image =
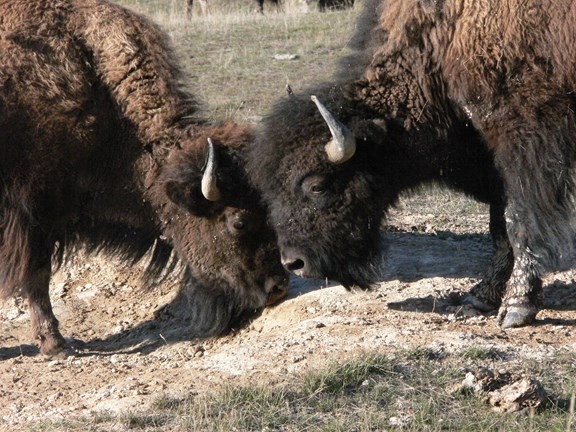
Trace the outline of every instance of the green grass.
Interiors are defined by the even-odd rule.
[[[466,370],[461,367],[463,353],[431,358],[412,355],[412,350],[391,355],[379,353],[364,353],[345,361],[333,362],[320,369],[311,370],[292,377],[285,384],[269,385],[262,383],[249,386],[227,385],[209,394],[195,394],[179,399],[168,396],[159,396],[148,412],[123,414],[116,417],[108,415],[63,422],[44,423],[31,430],[44,432],[61,431],[106,431],[110,430],[185,431],[377,431],[393,430],[414,431],[552,431],[565,432],[575,430],[573,397],[576,393],[576,376],[573,372],[575,355],[560,356],[552,362],[528,362],[524,367],[514,363],[491,364],[487,367],[507,368],[513,372],[531,374],[541,381],[549,394],[550,402],[536,411],[504,414],[493,412],[486,402],[482,393],[464,393],[452,394],[446,388],[463,380]],[[476,359],[475,367],[485,365],[484,359]]]
[[[224,25],[217,20],[214,26],[207,26],[206,21],[194,22],[181,36],[178,43],[186,68],[191,72],[192,82],[196,94],[208,104],[211,117],[216,120],[231,119],[238,121],[252,121],[265,114],[273,102],[284,96],[286,84],[290,84],[295,92],[300,91],[312,81],[321,80],[332,76],[335,60],[344,53],[344,31],[350,28],[351,12],[332,13],[327,19],[319,14],[281,15],[270,16],[249,15],[234,25]],[[298,56],[295,60],[275,60],[275,54],[294,54]]]
[[[500,358],[502,355],[499,351],[492,347],[470,347],[460,354],[464,358],[475,360],[479,360],[496,359]]]
[[[285,95],[285,86],[289,83],[296,93],[312,83],[329,78],[333,73],[336,62],[346,51],[345,47],[354,24],[356,9],[321,14],[317,12],[303,13],[296,7],[286,7],[288,12],[282,13],[269,12],[264,15],[252,13],[253,0],[248,2],[249,8],[242,2],[227,2],[225,8],[222,2],[215,2],[208,17],[195,16],[190,20],[186,18],[184,12],[185,2],[131,0],[124,4],[151,17],[172,35],[183,65],[188,73],[190,87],[194,93],[205,105],[206,115],[213,120],[235,120],[241,122],[253,122],[266,113],[272,103]],[[295,60],[274,60],[275,54],[294,54],[298,56]]]

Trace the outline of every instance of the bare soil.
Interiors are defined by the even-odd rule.
[[[505,331],[498,329],[494,315],[486,316],[458,305],[456,299],[477,282],[488,262],[491,244],[487,231],[488,217],[482,214],[464,217],[417,214],[401,210],[392,213],[385,236],[388,247],[385,279],[372,291],[347,292],[342,286],[321,281],[293,279],[290,296],[279,304],[266,310],[243,328],[227,336],[209,340],[189,340],[185,311],[178,310],[178,285],[173,281],[147,291],[140,289],[140,267],[131,268],[102,256],[75,257],[54,276],[51,294],[55,311],[73,350],[63,359],[43,359],[31,338],[27,304],[21,299],[9,299],[0,305],[0,430],[24,430],[30,425],[49,418],[58,419],[88,414],[97,411],[137,411],[145,408],[160,395],[180,396],[210,391],[228,383],[282,383],[303,370],[365,351],[391,352],[412,347],[424,347],[456,353],[470,347],[492,347],[518,360],[543,358],[563,350],[576,351],[576,272],[572,270],[547,276],[545,282],[546,305],[533,326]]]

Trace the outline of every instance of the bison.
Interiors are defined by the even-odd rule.
[[[324,12],[327,10],[341,10],[349,8],[352,8],[354,4],[354,0],[318,0],[318,9],[320,12]],[[311,0],[306,0],[307,4]]]
[[[167,35],[148,20],[106,0],[55,0],[38,2],[0,1],[0,144],[3,154],[0,160],[0,294],[7,296],[19,294],[28,297],[34,335],[39,341],[42,354],[58,354],[66,347],[49,299],[49,283],[53,264],[58,264],[82,246],[90,251],[106,251],[132,264],[148,256],[147,282],[152,283],[169,274],[174,267],[184,268],[181,274],[182,285],[196,293],[196,336],[216,335],[226,330],[244,314],[264,306],[266,302],[287,292],[288,274],[281,266],[274,232],[265,224],[266,212],[245,176],[246,146],[254,139],[250,127],[235,125],[210,126],[200,118],[198,102],[187,91]]]
[[[377,277],[379,248],[378,232],[387,210],[397,202],[400,193],[426,183],[438,183],[454,188],[490,205],[490,230],[494,244],[492,263],[486,277],[470,291],[467,301],[486,311],[499,306],[498,321],[503,329],[532,324],[542,302],[542,275],[571,255],[576,197],[576,26],[576,4],[568,0],[549,1],[489,0],[382,0],[365,2],[351,54],[343,59],[333,80],[308,89],[302,95],[277,103],[268,115],[249,159],[249,174],[269,205],[271,222],[277,231],[284,267],[301,276],[334,278],[346,285],[369,286]]]
[[[197,0],[199,1],[202,14],[205,16],[209,14],[209,9],[208,0]],[[187,6],[186,11],[188,18],[191,18],[193,14],[193,10],[194,0],[187,0]],[[257,4],[257,12],[263,14],[264,10],[264,0],[256,0]],[[280,0],[269,0],[270,3],[276,6],[277,10],[279,8]]]

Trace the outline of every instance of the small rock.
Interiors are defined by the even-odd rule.
[[[494,410],[501,412],[514,412],[521,411],[528,408],[536,408],[544,402],[547,396],[546,392],[539,381],[534,378],[528,377],[522,377],[517,381],[505,386],[498,390],[496,390],[488,397],[488,401]]]
[[[279,60],[294,60],[299,58],[300,57],[296,54],[275,54],[273,57],[274,59]]]
[[[24,312],[19,309],[12,309],[8,311],[4,314],[4,315],[7,320],[14,320],[24,313]]]
[[[399,417],[395,417],[395,416],[389,418],[389,425],[392,427],[400,427],[400,428],[404,427],[408,425],[408,421]]]
[[[451,386],[447,390],[450,394],[468,392],[472,391],[477,392],[484,392],[488,393],[485,400],[492,406],[494,410],[501,412],[511,412],[520,411],[529,408],[536,408],[544,402],[547,396],[546,392],[539,381],[534,378],[516,375],[508,372],[502,371],[495,372],[483,367],[479,367],[476,371],[467,373],[462,383]]]

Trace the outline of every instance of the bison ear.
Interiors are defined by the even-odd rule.
[[[166,194],[171,201],[178,206],[191,213],[198,216],[206,216],[212,212],[214,205],[203,196],[202,192],[200,179],[196,179],[196,181],[190,182],[184,182],[173,180],[167,181],[164,186]]]

